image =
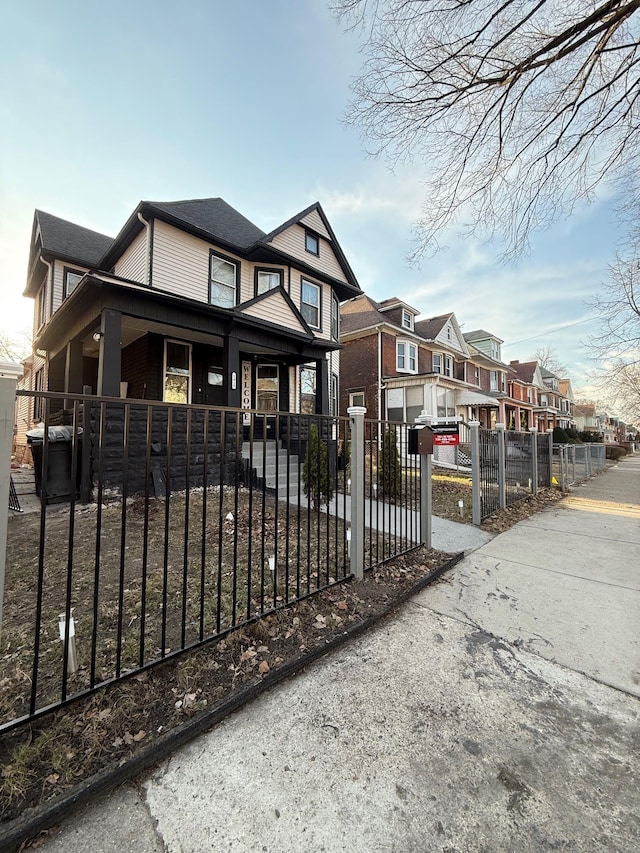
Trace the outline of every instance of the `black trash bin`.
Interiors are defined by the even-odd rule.
[[[73,494],[77,495],[80,482],[81,470],[81,454],[78,450],[76,483],[74,488],[72,484],[72,443],[69,438],[50,437],[47,452],[47,462],[46,495],[48,500],[69,498]],[[42,498],[44,434],[42,430],[34,430],[31,434],[27,433],[27,441],[30,447],[34,463],[36,494]],[[81,444],[81,436],[78,436],[78,444]],[[32,433],[42,433],[41,435]]]

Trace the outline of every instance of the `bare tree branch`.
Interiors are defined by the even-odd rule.
[[[391,165],[420,162],[429,168],[413,254],[416,260],[426,251],[437,247],[438,237],[453,221],[462,221],[470,231],[482,236],[503,236],[509,255],[525,249],[531,232],[571,213],[578,201],[590,200],[602,181],[618,181],[627,193],[626,210],[637,209],[640,193],[636,177],[640,116],[640,0],[345,0],[334,0],[333,8],[339,19],[363,33],[365,64],[353,86],[354,98],[346,118],[361,129],[369,153],[386,157]]]

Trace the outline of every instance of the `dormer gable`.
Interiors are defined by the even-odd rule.
[[[393,297],[382,301],[378,305],[378,310],[385,315],[385,318],[407,331],[414,331],[416,318],[420,312],[397,297]]]
[[[416,321],[415,330],[428,341],[447,349],[457,352],[465,358],[470,357],[470,352],[454,313],[447,314],[425,320]]]
[[[281,285],[237,306],[234,310],[236,314],[251,318],[260,322],[285,328],[291,332],[299,334],[309,339],[313,338],[314,334],[302,315]]]

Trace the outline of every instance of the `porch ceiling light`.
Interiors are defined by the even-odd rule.
[[[97,331],[93,333],[92,337],[94,341],[94,342],[99,343],[104,334],[104,333],[100,331]]]

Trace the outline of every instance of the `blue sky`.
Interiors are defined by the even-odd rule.
[[[582,342],[595,327],[586,301],[605,279],[617,237],[606,197],[534,238],[531,253],[512,266],[498,264],[499,247],[449,234],[443,239],[449,250],[424,259],[419,270],[406,265],[413,224],[420,214],[422,172],[416,167],[390,173],[383,162],[366,157],[357,131],[341,121],[350,95],[349,83],[360,67],[357,35],[345,32],[330,14],[326,0],[216,0],[88,3],[84,0],[28,0],[4,5],[0,52],[0,289],[0,330],[8,334],[31,325],[32,302],[23,298],[33,211],[37,207],[114,237],[139,201],[220,196],[267,232],[317,199],[322,203],[362,288],[377,301],[396,294],[429,317],[452,310],[465,331],[485,327],[504,339],[503,359],[528,359],[540,345],[552,346],[569,369],[575,391],[587,385],[586,372],[592,365]]]

